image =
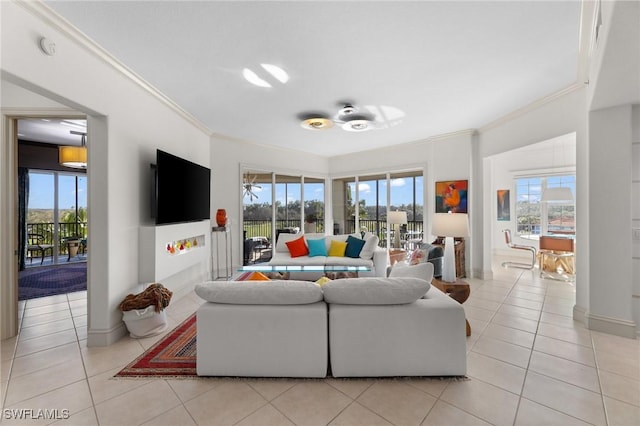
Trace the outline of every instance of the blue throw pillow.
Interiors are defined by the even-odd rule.
[[[327,252],[325,243],[324,239],[311,239],[307,241],[309,252],[309,257],[320,256],[327,256]]]
[[[365,240],[359,239],[352,236],[347,237],[347,245],[345,253],[345,257],[359,258],[361,250],[365,244]]]

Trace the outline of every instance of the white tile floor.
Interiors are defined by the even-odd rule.
[[[28,301],[21,305],[21,332],[18,338],[2,341],[1,376],[4,408],[50,409],[69,410],[70,418],[59,423],[85,425],[179,425],[202,424],[257,425],[473,425],[640,425],[640,341],[589,331],[571,318],[575,297],[573,284],[540,279],[537,272],[498,268],[492,281],[469,279],[472,289],[471,296],[464,306],[473,332],[468,339],[468,381],[458,381],[415,378],[409,379],[301,380],[237,379],[214,378],[195,380],[114,380],[112,376],[156,341],[159,337],[137,340],[126,338],[107,348],[86,348],[86,296],[83,292]],[[195,310],[201,301],[193,293],[171,303],[167,311],[171,329]],[[7,411],[2,410],[3,424],[25,423],[8,418]],[[53,423],[42,420],[31,423]]]

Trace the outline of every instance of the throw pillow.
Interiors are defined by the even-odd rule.
[[[416,265],[405,265],[398,263],[393,266],[389,275],[389,277],[408,277],[419,278],[431,282],[433,277],[434,269],[434,265],[428,262],[424,262]]]
[[[416,264],[427,262],[427,258],[428,254],[427,250],[422,248],[418,248],[412,251],[409,262],[410,265],[418,265]]]
[[[332,240],[331,243],[328,254],[330,256],[340,257],[344,257],[347,245],[347,242],[341,242],[336,240]]]
[[[327,252],[324,238],[322,239],[308,239],[307,241],[309,253],[309,257],[322,256],[327,256]]]
[[[374,252],[378,245],[379,241],[379,237],[370,233],[369,237],[366,233],[365,236],[365,243],[360,253],[360,258],[365,259],[372,259]]]
[[[350,235],[347,239],[347,244],[345,252],[345,257],[355,258],[359,257],[364,245],[365,245],[365,241],[361,239],[356,238]]]
[[[333,281],[328,277],[324,276],[320,278],[316,281],[316,285],[317,284],[321,287],[331,281]]]
[[[289,252],[286,243],[294,240],[301,237],[300,236],[299,234],[284,233],[280,233],[280,234],[277,239],[275,250],[275,252],[287,253]]]
[[[270,278],[268,277],[264,274],[258,271],[255,271],[250,274],[246,279],[248,281],[270,281]]]
[[[309,254],[309,251],[303,237],[299,237],[298,239],[292,241],[286,242],[288,248],[292,258],[297,257],[305,256]]]

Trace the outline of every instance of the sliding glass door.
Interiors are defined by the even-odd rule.
[[[423,170],[412,171],[347,177],[333,179],[332,184],[333,195],[332,199],[334,226],[334,233],[351,233],[367,231],[378,235],[381,247],[392,247],[393,241],[404,248],[409,248],[423,239],[424,210]],[[402,211],[406,213],[406,223],[396,224],[388,224],[388,212]],[[400,238],[396,239],[396,232]]]
[[[53,246],[53,254],[50,259],[43,259],[37,264],[56,263],[60,261],[85,261],[88,232],[87,225],[87,180],[86,175],[73,173],[32,170],[29,173],[29,195],[27,207],[27,235],[31,242],[39,241],[42,245]],[[38,251],[28,251],[26,256],[43,255]],[[30,266],[34,264],[33,259],[29,258],[25,266]],[[68,252],[70,245],[73,245],[72,253]]]
[[[247,167],[243,172],[243,217],[244,264],[256,263],[268,261],[271,257],[271,251],[280,233],[324,232],[325,214],[325,180],[320,178],[282,174],[261,171]]]

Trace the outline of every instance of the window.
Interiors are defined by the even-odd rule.
[[[575,175],[561,175],[563,176],[535,177],[520,178],[516,180],[516,206],[517,236],[537,236],[548,233],[575,233],[575,203],[571,201],[556,201],[542,202],[542,194],[546,188],[568,187],[575,195]]]
[[[276,240],[279,233],[303,231],[312,233],[319,232],[324,232],[325,199],[325,179],[300,176],[287,175],[255,170],[245,169],[243,173],[243,211],[242,215],[244,244],[244,264],[252,263],[265,262],[270,259],[272,242]]]
[[[301,229],[301,192],[302,188],[300,176],[277,175],[276,174],[275,195],[276,217],[276,229],[293,228]]]
[[[551,202],[547,203],[547,212],[546,216],[547,220],[547,232],[552,233],[575,233],[575,205],[573,201],[562,201],[560,202]],[[575,195],[575,176],[570,175],[568,176],[556,176],[547,178],[547,188],[558,187],[566,187],[571,189]]]
[[[521,179],[517,179],[516,190],[516,208],[517,234],[522,236],[527,235],[540,235],[541,226],[541,207],[542,185],[542,178],[525,178]]]
[[[423,171],[406,172],[350,177],[333,180],[333,207],[334,233],[351,233],[364,229],[379,236],[381,247],[387,247],[387,206],[391,210],[399,210],[407,212],[408,223],[401,228],[401,237],[403,242],[410,237],[416,241],[422,238],[424,197],[423,192]]]
[[[64,241],[70,237],[86,238],[88,234],[87,223],[87,175],[39,170],[29,171],[29,193],[27,213],[27,232],[42,235],[44,244],[50,244],[54,246],[54,263],[57,263],[58,256],[67,253],[67,246]]]
[[[303,187],[305,228],[305,233],[320,233],[325,231],[324,223],[325,213],[325,193],[324,189],[325,183],[324,179],[310,178],[305,177]]]

